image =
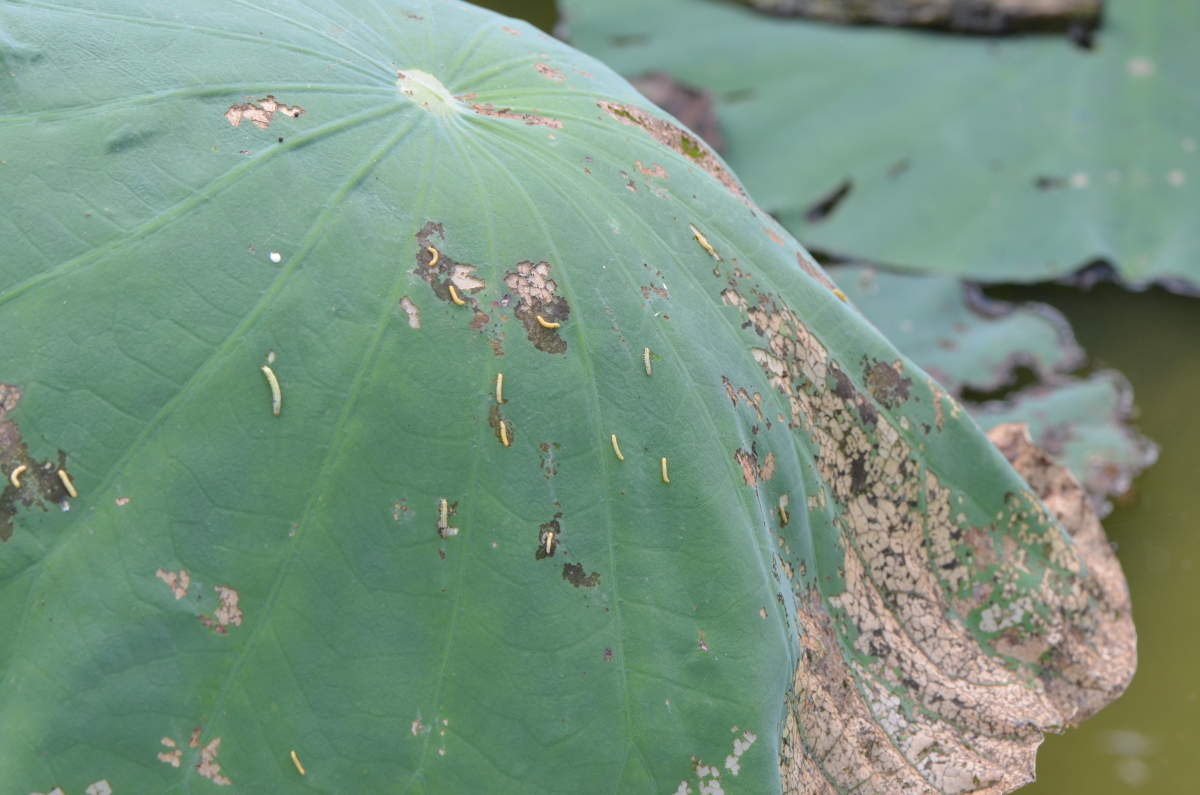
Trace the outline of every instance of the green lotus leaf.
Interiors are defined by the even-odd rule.
[[[1092,50],[1077,47],[1064,37],[1036,36],[988,40],[899,30],[852,28],[770,16],[721,0],[558,0],[572,43],[630,77],[664,71],[682,82],[713,91],[728,160],[761,205],[808,245],[873,261],[993,281],[1028,282],[1069,275],[1085,265],[1103,263],[1132,286],[1158,282],[1183,291],[1200,289],[1200,271],[1192,254],[1200,245],[1200,229],[1191,221],[1200,211],[1196,48],[1189,45],[1200,25],[1200,6],[1171,0],[1109,0]]]
[[[1034,302],[1015,304],[986,297],[976,285],[962,283],[952,278],[895,273],[871,266],[842,264],[829,268],[830,275],[870,322],[896,344],[897,348],[939,381],[956,399],[1000,390],[1016,383],[1019,366],[1027,369],[1034,382],[1002,400],[962,403],[986,431],[1004,423],[1021,422],[1029,426],[1032,441],[1065,467],[1087,488],[1100,517],[1113,509],[1107,498],[1128,493],[1134,478],[1157,460],[1157,446],[1131,426],[1134,416],[1132,386],[1116,371],[1099,371],[1083,379],[1066,375],[1082,367],[1086,358],[1064,316],[1051,306]]]
[[[949,395],[844,303],[803,249],[749,200],[721,160],[604,66],[523,24],[463,4],[209,0],[166,6],[115,0],[103,5],[3,2],[0,153],[0,531],[0,791],[99,795],[156,792],[781,793],[816,782],[860,791],[997,792],[1029,780],[1042,731],[1079,721],[1120,694],[1133,672],[1133,632],[1124,584],[1105,544],[1077,543]]]

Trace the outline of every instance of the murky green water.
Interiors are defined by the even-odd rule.
[[[1120,507],[1103,522],[1111,540],[1116,542],[1131,590],[1139,638],[1140,668],[1127,694],[1090,721],[1064,735],[1049,737],[1038,755],[1038,782],[1021,792],[1036,795],[1116,795],[1137,790],[1174,795],[1200,794],[1200,300],[1180,297],[1156,290],[1134,295],[1112,286],[1103,286],[1089,293],[1061,287],[1007,288],[999,295],[1011,299],[1041,300],[1058,307],[1068,316],[1094,367],[1113,367],[1125,373],[1134,387],[1142,431],[1161,445],[1160,461],[1137,481],[1135,503]],[[524,19],[549,32],[557,19],[552,0],[485,0],[477,4]]]
[[[1047,739],[1038,756],[1039,782],[1022,791],[1031,795],[1105,795],[1139,790],[1156,793],[1200,793],[1200,359],[1200,301],[1155,290],[1134,295],[1109,284],[1087,293],[1063,287],[1004,288],[1002,297],[1042,300],[1065,312],[1094,366],[1115,367],[1130,379],[1141,415],[1139,427],[1162,447],[1159,461],[1136,481],[1136,504],[1117,508],[1103,523],[1110,539],[1119,545],[1118,553],[1128,579],[1139,638],[1139,670],[1126,695],[1079,728]]]

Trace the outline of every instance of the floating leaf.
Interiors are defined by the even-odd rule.
[[[1101,0],[966,0],[879,0],[864,2],[860,0],[737,0],[765,12],[799,16],[842,24],[881,24],[987,34],[1056,30],[1088,30],[1098,23],[1102,5]]]
[[[1067,321],[1057,310],[1045,304],[1029,303],[1018,305],[987,298],[978,287],[953,278],[902,274],[864,265],[841,265],[828,268],[831,277],[871,322],[902,351],[933,376],[956,397],[961,397],[964,388],[979,392],[992,392],[1012,382],[1017,367],[1026,367],[1042,380],[1080,368],[1086,356],[1077,343]]]
[[[1083,379],[1063,379],[1024,390],[1003,401],[992,402],[970,409],[985,430],[1009,422],[1027,423],[1034,443],[1067,467],[1092,495],[1099,515],[1104,516],[1113,509],[1106,497],[1124,495],[1131,489],[1133,478],[1157,461],[1158,448],[1153,442],[1137,433],[1130,425],[1134,416],[1132,387],[1121,373],[1103,369]]]
[[[955,402],[836,295],[806,252],[747,198],[722,161],[603,66],[520,23],[462,5],[225,1],[163,6],[112,0],[102,8],[33,2],[0,4],[0,29],[34,58],[6,57],[0,176],[0,384],[0,512],[12,535],[0,548],[0,792],[305,791],[770,793],[807,781],[947,791],[1008,789],[1029,779],[1042,730],[1078,722],[1120,693],[1132,674],[1132,623],[1085,556]]]
[[[714,93],[728,160],[764,208],[810,246],[881,262],[995,281],[1028,282],[1060,277],[1096,262],[1135,287],[1157,282],[1178,290],[1200,290],[1200,270],[1192,253],[1200,247],[1200,182],[1196,48],[1189,45],[1200,25],[1200,5],[1167,0],[1109,0],[1092,49],[1081,49],[1063,37],[1037,36],[990,40],[875,28],[849,28],[770,16],[718,0],[559,0],[572,43],[631,78],[658,71]],[[847,188],[835,208],[809,213],[840,187]]]

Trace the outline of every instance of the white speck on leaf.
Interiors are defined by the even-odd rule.
[[[107,780],[100,780],[88,786],[85,790],[85,795],[112,795],[113,791]]]
[[[1167,183],[1174,187],[1182,187],[1185,183],[1186,180],[1184,172],[1177,170],[1173,170],[1167,174]]]
[[[273,251],[269,254],[270,261],[277,264],[281,262],[282,258],[281,253]]]
[[[1156,67],[1153,61],[1144,57],[1135,57],[1129,61],[1128,66],[1129,74],[1134,77],[1143,78],[1151,76],[1155,73]]]
[[[418,329],[420,328],[419,308],[414,304],[408,296],[403,296],[400,301],[400,306],[407,316],[408,320],[408,324],[411,328]]]

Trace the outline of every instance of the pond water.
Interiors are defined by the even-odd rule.
[[[1137,480],[1133,494],[1103,522],[1128,577],[1139,638],[1139,671],[1126,694],[1081,727],[1047,739],[1038,756],[1038,782],[1022,790],[1022,795],[1116,795],[1139,790],[1157,793],[1200,793],[1200,338],[1200,300],[1153,290],[1135,295],[1112,285],[1103,285],[1089,292],[1054,286],[996,289],[988,292],[1010,300],[1040,300],[1058,307],[1069,319],[1094,368],[1109,367],[1122,371],[1133,384],[1141,431],[1162,446],[1159,461]],[[549,32],[557,18],[552,0],[485,0],[476,4],[524,19]]]
[[[1021,791],[1030,795],[1106,795],[1140,790],[1157,793],[1200,793],[1200,464],[1200,300],[1153,290],[1133,295],[1114,285],[1103,285],[1087,293],[1064,287],[1005,288],[988,292],[1003,298],[1046,301],[1066,314],[1094,367],[1112,367],[1126,374],[1133,386],[1141,431],[1161,445],[1160,459],[1136,481],[1132,504],[1120,506],[1103,522],[1110,541],[1114,541],[1128,580],[1139,639],[1139,670],[1126,694],[1083,725],[1060,736],[1049,736],[1038,757],[1039,782]]]

